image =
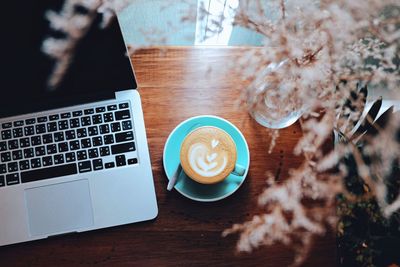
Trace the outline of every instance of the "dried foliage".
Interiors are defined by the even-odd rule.
[[[296,254],[293,264],[298,265],[302,263],[311,249],[312,237],[324,234],[329,227],[336,228],[336,197],[341,193],[349,201],[357,201],[375,198],[383,215],[388,218],[398,211],[400,206],[399,190],[394,190],[388,184],[389,180],[400,180],[398,169],[400,148],[399,115],[395,115],[392,108],[377,119],[382,104],[381,100],[376,101],[365,118],[363,116],[368,90],[385,89],[399,95],[400,7],[398,1],[333,1],[329,0],[313,1],[255,1],[241,1],[235,20],[235,24],[258,32],[265,37],[263,49],[252,52],[241,60],[239,70],[251,83],[243,99],[251,113],[259,103],[272,102],[268,111],[271,120],[287,116],[292,111],[300,108],[304,110],[302,125],[303,135],[293,153],[303,155],[305,160],[300,168],[291,171],[289,176],[283,183],[270,183],[259,199],[259,204],[265,208],[265,214],[254,216],[251,221],[235,225],[222,234],[240,233],[240,238],[237,247],[239,251],[250,251],[260,246],[278,243],[294,246]],[[345,185],[347,177],[356,177],[362,181],[363,194],[356,194]],[[322,145],[332,139],[332,131],[339,136],[334,150],[327,154]],[[266,71],[271,65],[285,61],[284,67]],[[301,249],[296,249],[299,242]]]
[[[264,38],[263,48],[251,50],[234,64],[236,69],[251,84],[243,95],[243,102],[251,113],[260,104],[269,103],[268,115],[273,119],[278,119],[286,116],[295,110],[301,110],[303,114],[302,124],[303,134],[293,153],[304,156],[304,162],[297,170],[292,170],[285,181],[277,183],[270,177],[268,186],[259,198],[259,205],[265,208],[264,214],[254,216],[250,221],[234,225],[222,234],[240,233],[237,250],[249,252],[260,246],[281,243],[295,249],[294,266],[303,263],[311,248],[313,237],[324,234],[330,227],[334,229],[338,218],[336,212],[336,198],[340,193],[349,201],[369,200],[374,198],[385,219],[399,213],[400,199],[398,187],[399,171],[400,116],[390,110],[378,118],[382,101],[377,101],[364,119],[364,113],[368,91],[383,89],[399,95],[400,6],[398,0],[240,0],[238,8],[227,5],[229,12],[236,14],[233,24],[260,33]],[[51,12],[47,14],[53,28],[67,33],[67,38],[62,40],[52,39],[46,40],[43,47],[44,51],[59,61],[49,82],[50,86],[55,86],[68,66],[74,47],[91,24],[98,11],[104,11],[106,20],[110,18],[110,7],[117,3],[124,5],[126,1],[80,0],[67,0],[60,13]],[[199,5],[200,14],[192,10],[182,16],[182,22],[191,21],[207,14],[213,22],[207,32],[211,34],[221,33],[225,13],[211,14],[204,5]],[[348,177],[360,179],[360,193],[356,193],[347,187],[346,181]],[[323,148],[324,143],[332,141],[332,132],[336,133],[337,146],[328,155]],[[77,4],[88,10],[86,14],[78,14],[73,10]],[[271,64],[277,64],[285,62],[282,67],[271,69]],[[275,131],[271,134],[273,141],[277,138],[279,132]],[[161,35],[153,38],[165,40]]]
[[[42,48],[44,53],[55,59],[55,66],[52,72],[49,76],[47,85],[50,90],[54,90],[61,81],[69,66],[73,58],[76,47],[79,42],[85,35],[99,15],[102,15],[101,27],[106,27],[115,16],[116,12],[122,9],[133,0],[66,0],[62,6],[60,11],[48,10],[45,15],[50,23],[50,27],[54,30],[63,33],[66,37],[60,38],[50,37],[44,40]]]

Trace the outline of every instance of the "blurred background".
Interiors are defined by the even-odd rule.
[[[119,18],[126,43],[133,46],[150,45],[193,46],[241,46],[245,45],[258,46],[262,46],[262,36],[256,32],[237,26],[232,26],[232,22],[240,0],[198,0],[176,1],[154,0],[135,0],[119,13]]]
[[[126,43],[134,48],[136,47],[152,45],[181,46],[200,46],[204,47],[219,46],[263,46],[263,36],[255,31],[238,26],[232,25],[233,20],[238,11],[239,0],[181,0],[177,1],[165,0],[126,0],[132,3],[119,12],[118,16],[121,26],[124,38]],[[399,105],[398,101],[392,101],[392,96],[388,94],[385,90],[370,90],[368,97],[371,100],[376,99],[380,96],[384,96],[385,101],[383,111],[392,104]],[[263,10],[267,18],[273,21],[279,14],[270,10],[277,10],[269,1],[262,2]],[[240,4],[251,5],[249,9],[259,10],[257,7],[258,1],[244,1]]]

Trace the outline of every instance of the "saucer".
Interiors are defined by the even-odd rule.
[[[225,198],[234,193],[243,183],[246,178],[249,169],[250,159],[250,155],[247,143],[243,135],[236,126],[224,119],[216,116],[206,115],[189,118],[182,122],[172,131],[167,140],[164,148],[163,159],[164,170],[169,180],[178,168],[180,160],[180,148],[184,139],[189,132],[197,128],[204,126],[212,126],[220,128],[229,134],[235,142],[237,150],[237,163],[246,169],[245,174],[238,180],[233,174],[229,175],[226,179],[218,183],[210,185],[205,185],[198,183],[187,177],[183,170],[177,181],[174,188],[180,193],[186,197],[195,201],[208,202],[217,201]]]

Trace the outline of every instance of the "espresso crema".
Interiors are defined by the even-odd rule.
[[[182,143],[180,155],[181,163],[183,169],[188,176],[199,183],[208,184],[219,182],[228,176],[234,169],[237,157],[236,146],[229,134],[219,128],[209,126],[196,129],[189,134]]]

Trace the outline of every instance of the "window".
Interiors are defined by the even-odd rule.
[[[234,19],[239,2],[238,0],[198,0],[197,15],[196,26],[195,45],[228,45],[233,28],[232,24]]]

